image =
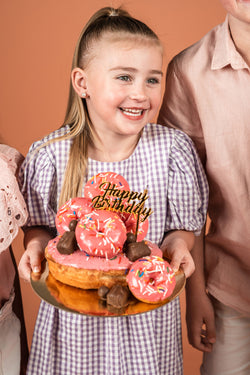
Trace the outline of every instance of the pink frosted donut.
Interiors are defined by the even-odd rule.
[[[176,283],[174,272],[170,266],[168,262],[159,257],[155,256],[147,256],[139,259],[133,263],[130,269],[126,279],[129,287],[134,296],[139,300],[148,303],[158,303],[163,301],[171,295],[175,287]]]
[[[86,184],[84,188],[84,196],[91,199],[95,197],[96,196],[103,195],[105,191],[102,190],[106,188],[110,182],[113,186],[114,183],[116,186],[115,188],[119,190],[124,190],[128,191],[130,190],[128,182],[120,175],[113,172],[103,172],[105,173],[100,173],[92,177]],[[102,185],[103,189],[101,187],[100,189],[100,185],[104,183],[106,183],[108,184]],[[111,201],[115,199],[115,197],[111,197]]]
[[[59,234],[63,234],[64,232],[69,230],[69,223],[73,220],[77,220],[79,219],[86,214],[87,214],[93,211],[91,199],[80,197],[75,197],[77,198],[73,198],[68,201],[61,207],[57,213],[55,220],[56,227]]]
[[[136,230],[137,221],[137,217],[135,214],[131,213],[131,214],[124,212],[120,213],[119,214],[125,225],[127,230],[127,233],[131,233],[135,234]],[[137,233],[137,241],[139,242],[143,240],[146,236],[148,230],[149,222],[147,218],[144,222],[141,222],[140,220]]]
[[[122,252],[123,245],[126,239],[126,228],[119,216],[113,212],[102,210],[95,210],[81,218],[77,225],[75,232],[77,242],[80,249],[85,251],[87,254],[95,256],[104,257],[109,259]]]

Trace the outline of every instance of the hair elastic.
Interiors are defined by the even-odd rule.
[[[109,17],[114,17],[118,16],[118,12],[117,9],[112,9],[109,14]]]

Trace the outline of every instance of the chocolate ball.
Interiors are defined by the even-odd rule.
[[[107,299],[107,295],[109,292],[110,291],[109,288],[103,285],[104,286],[101,286],[98,290],[98,295],[102,300],[106,300]]]
[[[77,223],[77,220],[72,220],[69,224],[69,230],[71,231],[75,231],[75,229],[77,225],[78,221]]]
[[[71,231],[65,231],[57,244],[57,251],[58,249],[59,253],[69,255],[73,253],[74,251],[78,249],[77,243],[75,235],[75,232]]]
[[[128,288],[123,286],[119,284],[117,284],[112,287],[107,295],[107,304],[113,306],[117,308],[120,308],[128,305],[128,301],[130,293]]]
[[[128,243],[125,252],[126,255],[131,262],[133,262],[140,258],[151,255],[151,251],[144,241],[140,241],[142,242],[138,242]]]

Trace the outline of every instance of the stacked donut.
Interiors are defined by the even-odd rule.
[[[72,198],[59,209],[55,220],[58,236],[49,242],[45,251],[45,255],[48,262],[50,273],[58,280],[65,284],[84,289],[98,289],[103,286],[110,288],[118,284],[123,286],[132,285],[132,276],[127,276],[129,270],[136,264],[135,260],[144,257],[162,257],[162,251],[153,243],[144,240],[148,229],[148,219],[142,222],[137,223],[137,217],[134,213],[118,212],[107,209],[94,208],[94,201],[96,197],[104,196],[106,186],[113,186],[121,191],[129,191],[129,186],[126,180],[121,176],[111,172],[97,174],[84,187],[84,197]],[[116,197],[110,196],[108,203],[112,202]],[[134,293],[134,286],[130,289]],[[151,301],[149,297],[149,302],[156,303]],[[104,204],[107,201],[103,199]],[[150,282],[152,283],[152,276]]]

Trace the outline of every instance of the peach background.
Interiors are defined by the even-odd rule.
[[[52,0],[17,0],[5,1],[1,0],[0,5],[0,48],[1,52],[0,67],[0,141],[16,148],[25,155],[31,143],[60,126],[64,116],[66,105],[71,61],[75,44],[83,25],[96,10],[104,6],[117,6],[122,5],[135,17],[141,19],[156,31],[163,42],[165,49],[165,66],[173,56],[181,50],[200,39],[207,31],[225,19],[225,13],[218,0],[127,0],[121,1],[117,0]],[[181,296],[183,327],[184,364],[185,375],[198,375],[201,358],[201,353],[193,349],[187,342],[185,324],[185,297],[183,292]],[[21,282],[29,344],[31,339],[39,304],[39,299],[35,294],[28,283]],[[18,261],[23,251],[22,242],[22,232],[14,242],[14,250]]]

